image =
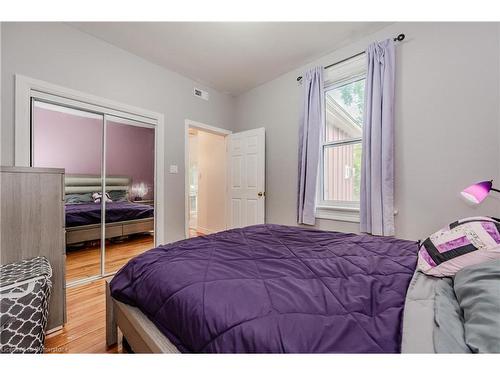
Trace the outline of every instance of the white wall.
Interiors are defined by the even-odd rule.
[[[189,161],[190,165],[197,165],[198,163],[198,138],[197,134],[189,134]]]
[[[226,229],[225,211],[226,195],[226,156],[225,137],[223,136],[202,131],[198,131],[197,136],[198,181],[198,197],[197,230],[203,233],[211,233],[221,231]]]
[[[2,73],[1,75],[2,69],[2,36],[3,22],[0,22],[0,126],[2,121],[2,102],[1,98],[3,94],[2,93]],[[2,165],[2,144],[1,140],[3,139],[3,127],[1,126],[0,127],[0,165]]]
[[[167,193],[166,211],[167,241],[184,239],[184,124],[186,118],[230,129],[234,122],[234,99],[197,83],[196,86],[210,91],[210,101],[200,100],[192,95],[194,81],[149,62],[62,23],[3,23],[1,38],[2,45],[1,66],[2,77],[1,92],[2,111],[1,124],[1,165],[12,165],[14,160],[14,75],[17,73],[102,97],[165,114],[166,185]],[[179,174],[168,174],[169,164],[178,164]]]
[[[326,65],[363,50],[368,43],[405,32],[407,39],[397,48],[396,173],[396,206],[400,213],[396,217],[397,236],[405,238],[420,238],[459,217],[480,214],[500,215],[500,200],[493,196],[477,208],[468,207],[459,197],[458,192],[465,186],[477,180],[495,178],[499,184],[500,136],[499,128],[500,44],[498,25],[491,23],[398,23],[338,50],[308,65],[277,78],[234,99],[210,89],[210,101],[206,102],[191,96],[194,82],[66,25],[57,23],[3,23],[1,27],[1,164],[12,165],[14,153],[14,74],[17,73],[165,114],[166,172],[169,164],[178,164],[179,174],[166,174],[167,204],[167,240],[173,241],[184,237],[184,141],[184,122],[186,118],[228,129],[243,130],[265,126],[267,135],[266,218],[268,222],[294,225],[296,221],[297,137],[300,102],[300,89],[295,79],[306,68],[317,64]],[[357,224],[318,220],[317,228],[356,232]]]
[[[399,212],[396,218],[396,235],[401,238],[416,239],[424,237],[457,218],[479,214],[500,215],[499,198],[491,197],[479,207],[470,207],[461,200],[459,193],[464,187],[476,181],[494,178],[500,186],[499,169],[499,99],[499,61],[500,49],[498,25],[493,23],[398,23],[338,50],[308,65],[277,78],[238,97],[236,115],[236,130],[266,127],[267,170],[266,175],[266,222],[294,225],[296,220],[297,151],[300,99],[300,88],[295,80],[308,67],[315,65],[326,65],[364,50],[370,42],[406,33],[406,41],[397,47],[396,124],[396,168],[395,205]],[[323,220],[318,220],[317,227],[326,230],[358,231],[358,224]]]

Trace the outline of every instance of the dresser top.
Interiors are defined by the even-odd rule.
[[[36,173],[41,174],[39,173],[52,174],[64,174],[65,170],[61,168],[37,168],[33,167],[11,166],[0,166],[0,171],[2,172],[15,173]]]

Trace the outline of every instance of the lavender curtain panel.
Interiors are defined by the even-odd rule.
[[[376,235],[391,236],[395,233],[394,222],[394,110],[395,56],[395,48],[393,39],[388,39],[384,41],[371,44],[366,51],[368,64],[368,68],[365,89],[364,129],[362,144],[362,168],[360,200],[360,231]]]
[[[323,67],[317,67],[308,71],[303,77],[302,88],[303,86],[303,106],[299,132],[298,169],[298,186],[297,223],[302,224],[315,225],[315,205],[319,155],[320,153],[320,134],[323,120]]]

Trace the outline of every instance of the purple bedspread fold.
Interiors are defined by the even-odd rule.
[[[413,242],[390,238],[320,231],[296,227],[273,225],[257,225],[177,242],[156,248],[134,258],[116,274],[111,283],[111,291],[114,298],[125,303],[139,307],[160,330],[183,352],[250,353],[395,353],[400,351],[402,314],[407,288],[416,264],[417,244]]]
[[[149,218],[154,216],[154,208],[148,205],[129,202],[111,202],[106,204],[106,222],[108,223]],[[73,227],[77,226],[101,223],[101,203],[86,203],[84,204],[69,204],[65,205],[66,227]]]

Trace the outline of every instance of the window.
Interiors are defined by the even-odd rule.
[[[321,138],[321,152],[316,217],[348,221],[359,221],[360,182],[361,178],[362,127],[364,104],[364,93],[366,74],[365,54],[363,54],[331,67],[325,71],[325,86],[324,91],[325,107],[324,123]]]

